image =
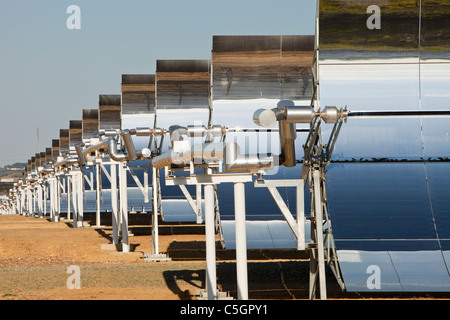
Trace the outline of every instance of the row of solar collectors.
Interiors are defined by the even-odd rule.
[[[329,207],[341,267],[348,290],[367,290],[367,267],[376,264],[382,269],[382,290],[448,291],[447,251],[449,206],[448,151],[448,120],[425,118],[380,118],[376,119],[350,119],[341,130],[332,164],[328,168],[327,184]],[[319,55],[320,105],[348,106],[350,110],[431,110],[446,108],[449,78],[447,8],[428,1],[411,4],[403,1],[389,2],[373,1],[381,10],[381,29],[367,29],[367,6],[354,1],[319,1]],[[313,37],[280,36],[262,37],[213,37],[212,61],[206,63],[209,82],[203,91],[182,82],[194,72],[187,67],[171,78],[172,67],[181,69],[182,62],[158,61],[156,73],[156,104],[152,104],[152,94],[136,93],[135,100],[142,94],[141,108],[128,115],[124,111],[125,94],[122,94],[122,128],[151,125],[155,119],[146,110],[155,110],[157,115],[156,126],[164,128],[174,124],[222,124],[232,128],[255,128],[251,118],[253,111],[261,107],[274,107],[280,99],[292,99],[298,104],[310,104],[312,87]],[[247,203],[247,218],[255,221],[249,234],[249,243],[254,242],[256,247],[264,247],[262,234],[272,235],[270,227],[255,220],[283,220],[277,208],[265,189],[256,189],[249,183],[246,187]],[[260,135],[245,133],[249,140],[247,151],[268,141],[268,146],[255,151],[278,153],[277,134]],[[218,187],[221,219],[233,220],[232,187],[225,184]],[[299,178],[299,168],[276,168],[267,178]],[[281,193],[293,212],[294,191],[287,189]],[[307,136],[297,133],[297,160],[302,160],[301,145]],[[226,140],[239,139],[245,134],[228,132]],[[175,187],[163,187],[162,195],[177,191]],[[293,240],[279,246],[295,247]],[[224,220],[224,232],[233,233]],[[330,130],[324,126],[324,137]],[[282,242],[273,241],[270,245],[275,246]],[[195,85],[203,81],[196,77]],[[123,127],[126,118],[131,121]],[[197,92],[191,100],[191,92]]]
[[[381,291],[448,291],[450,287],[449,275],[450,253],[450,156],[450,118],[379,118],[349,119],[341,131],[333,158],[335,162],[328,167],[328,201],[340,264],[348,290],[368,290],[367,279],[371,272],[369,266],[379,266],[381,273]],[[339,1],[321,0],[319,6],[319,33],[320,105],[348,106],[351,111],[409,110],[413,111],[450,110],[450,1],[375,1],[367,2],[343,0]]]
[[[312,84],[311,80],[314,43],[314,36],[214,36],[213,41],[212,60],[157,60],[155,75],[122,75],[122,95],[100,95],[98,109],[83,110],[82,121],[71,121],[69,130],[60,130],[60,140],[53,140],[53,147],[49,150],[53,156],[69,152],[75,155],[74,145],[89,141],[96,131],[114,129],[129,129],[139,127],[155,127],[167,129],[173,125],[224,125],[231,129],[258,129],[252,120],[253,110],[263,107],[276,107],[280,99],[292,99],[298,104],[309,105],[311,100]],[[247,219],[255,221],[276,220],[270,228],[272,236],[263,236],[257,231],[249,239],[250,247],[268,248],[281,247],[296,248],[295,241],[275,203],[269,196],[268,190],[256,189],[249,183],[246,187],[247,193]],[[228,132],[226,141],[238,140],[242,152],[279,154],[279,138],[277,132],[262,133]],[[195,221],[195,216],[179,188],[165,186],[163,178],[162,189],[164,215],[165,221]],[[233,185],[218,185],[219,204],[222,220],[234,220]],[[149,211],[152,203],[145,203],[133,179],[128,176],[129,210]],[[109,179],[102,170],[101,180],[102,188],[101,211],[111,211]],[[95,211],[95,181],[85,183],[84,211]],[[269,173],[266,178],[299,178],[299,169],[279,167]],[[295,211],[295,190],[286,189],[281,193],[289,206]],[[142,182],[143,170],[136,169],[137,165],[148,168],[148,161],[135,161],[128,164]],[[136,148],[140,149],[149,145],[149,137],[133,137]],[[228,248],[235,246],[228,228],[224,227]],[[87,167],[85,173],[88,178],[95,179],[95,167]],[[63,195],[60,208],[63,212],[67,211],[67,196]],[[167,151],[171,140],[166,136],[162,151]],[[188,185],[192,195],[196,189]],[[30,163],[33,169],[36,165],[34,159]],[[281,243],[276,240],[279,233]],[[302,157],[299,151],[298,160]]]

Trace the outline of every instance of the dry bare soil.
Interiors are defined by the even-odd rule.
[[[168,253],[172,260],[165,262],[148,262],[143,259],[144,253],[151,252],[150,216],[143,214],[130,215],[130,241],[133,245],[133,252],[127,253],[102,249],[101,246],[111,242],[111,227],[107,225],[107,217],[102,222],[103,228],[86,227],[74,229],[70,221],[52,222],[45,218],[26,217],[17,215],[0,215],[0,300],[183,300],[192,299],[197,290],[205,288],[205,254],[203,226],[162,225],[160,229],[160,251]],[[275,252],[258,250],[254,251],[248,250],[249,299],[308,299],[309,263],[298,253],[290,250]],[[218,241],[217,246],[217,279],[219,288],[236,299],[236,267],[234,259],[234,251],[221,249]],[[354,294],[343,294],[330,272],[327,280],[329,299],[349,299],[372,298]],[[69,266],[78,266],[80,271],[80,289],[69,289],[67,283],[73,273],[67,273]],[[423,299],[431,298],[426,295],[418,298]]]

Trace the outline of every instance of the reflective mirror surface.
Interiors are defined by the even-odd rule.
[[[449,291],[449,275],[447,255],[450,223],[450,205],[447,179],[450,166],[448,160],[450,145],[449,136],[450,118],[446,117],[351,118],[342,128],[327,176],[328,203],[340,262],[347,290],[367,290],[367,267],[372,264],[381,267],[382,291]],[[351,111],[402,110],[418,111],[449,110],[450,80],[448,16],[449,1],[374,1],[370,2],[321,0],[319,7],[319,60],[320,106],[346,107]],[[329,136],[331,126],[323,129],[324,136]]]

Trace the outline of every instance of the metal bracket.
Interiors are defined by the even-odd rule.
[[[149,201],[148,190],[149,192],[148,178],[148,174],[147,167],[142,166],[138,167],[131,167],[127,166],[127,170],[128,170],[131,176],[136,183],[137,185],[144,197],[144,203],[148,203]],[[143,180],[143,185],[135,173],[135,169],[143,170],[144,175]]]
[[[277,205],[287,222],[297,240],[297,250],[306,250],[305,239],[305,221],[304,198],[304,191],[305,183],[303,179],[277,180],[269,180],[257,179],[254,183],[254,187],[266,187],[270,193]],[[293,215],[278,191],[277,187],[296,187],[296,219]]]

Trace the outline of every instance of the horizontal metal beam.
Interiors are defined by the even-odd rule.
[[[252,174],[248,173],[242,173],[240,174],[210,174],[190,176],[171,177],[173,176],[166,177],[166,185],[185,185],[208,184],[233,183],[242,182],[252,182]]]

